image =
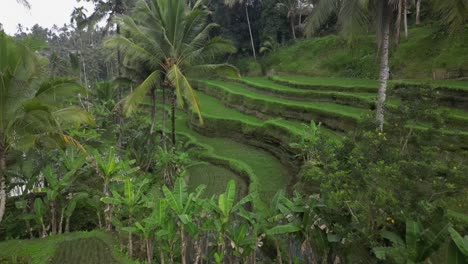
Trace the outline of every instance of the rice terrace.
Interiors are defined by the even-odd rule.
[[[468,1],[462,0],[10,0],[0,2],[0,263],[62,264],[141,263],[227,263],[304,263],[311,264],[380,263],[468,264]]]

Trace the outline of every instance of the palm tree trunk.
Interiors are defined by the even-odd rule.
[[[156,108],[156,97],[155,88],[154,88],[152,89],[151,90],[151,103],[152,101],[151,110],[151,121],[150,134],[150,138],[154,131],[155,122]]]
[[[294,41],[295,40],[297,39],[296,37],[295,26],[294,21],[294,17],[295,16],[291,15],[290,20],[290,25]]]
[[[403,0],[399,0],[398,5],[398,12],[396,21],[395,26],[395,42],[397,45],[400,41],[401,22],[402,10],[402,1],[405,1]]]
[[[165,91],[166,91],[165,87],[162,87],[162,135],[161,133],[162,140],[162,144],[165,151],[166,149],[166,121],[167,117],[166,108],[166,95]]]
[[[244,3],[245,8],[245,12],[248,25],[249,32],[250,36],[251,43],[253,55],[255,60],[256,60],[256,54],[254,42],[251,26],[250,20],[249,16],[248,7],[247,3]]]
[[[117,118],[119,126],[119,132],[117,144],[118,148],[122,147],[123,141],[123,123],[124,125],[123,111],[122,107],[119,107],[117,113]],[[118,73],[118,77],[121,77],[122,65],[121,52],[120,48],[117,48],[117,62],[118,66],[117,69]],[[119,85],[118,88],[118,96],[117,101],[119,102],[122,98],[122,89]],[[120,27],[118,23],[117,24],[116,32],[118,36],[120,33]],[[116,5],[120,5],[120,0],[118,4],[117,2]],[[119,7],[116,9],[120,10]]]
[[[404,2],[404,23],[405,37],[407,40],[408,36],[408,26],[407,17],[408,5],[407,0],[403,0]]]
[[[57,227],[56,210],[56,202],[54,201],[50,203],[51,223],[51,233],[53,234],[57,234]]]
[[[416,25],[420,25],[421,21],[420,20],[420,14],[421,0],[417,0],[416,3]]]
[[[386,98],[386,93],[387,85],[389,77],[389,68],[388,63],[389,51],[390,23],[390,19],[386,17],[384,24],[381,53],[380,75],[379,80],[378,98],[377,105],[376,117],[379,130],[383,133],[384,117],[384,106]]]
[[[111,220],[111,204],[106,203],[104,211],[105,220],[106,228],[107,231],[111,231],[112,227]],[[104,183],[103,192],[105,197],[110,197],[110,193],[107,182]]]
[[[6,170],[6,160],[5,145],[7,145],[3,142],[3,138],[1,133],[0,136],[0,223],[1,223],[5,212],[6,206],[6,201],[7,197],[6,192],[6,176],[5,178]]]
[[[176,95],[174,90],[175,89],[171,87],[171,125],[171,137],[172,143],[175,147],[176,141],[176,137],[175,132],[176,134],[175,119],[175,107]]]

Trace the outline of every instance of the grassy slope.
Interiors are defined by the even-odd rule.
[[[295,88],[277,83],[265,77],[243,77],[245,78],[236,79],[236,81],[243,83],[257,90],[264,92],[276,94],[282,96],[293,99],[300,100],[316,100],[321,98],[330,100],[343,101],[353,101],[357,103],[363,103],[368,105],[374,101],[376,94],[374,93],[367,93],[363,92],[359,93],[344,92],[338,91],[316,90],[310,90]]]
[[[339,37],[331,35],[323,37],[298,41],[296,44],[278,49],[262,60],[266,68],[271,68],[279,72],[318,76],[335,77],[344,77],[378,79],[378,61],[376,57],[377,48],[374,36],[368,36],[357,39],[356,42],[350,44]],[[402,38],[400,45],[391,49],[390,65],[394,79],[432,79],[432,68],[445,68],[449,70],[468,69],[468,31],[463,34],[457,35],[457,39],[449,39],[445,33],[440,31],[436,25],[425,25],[427,26],[410,28],[408,40]]]
[[[206,186],[204,193],[204,197],[211,197],[214,195],[218,195],[223,192],[226,188],[227,184],[231,179],[235,180],[237,187],[237,198],[248,193],[248,187],[245,181],[244,181],[237,175],[231,171],[225,168],[207,163],[201,163],[195,165],[188,168],[189,184],[189,190],[194,191],[197,187],[202,184]]]
[[[276,157],[266,151],[226,138],[216,138],[204,136],[190,129],[185,118],[181,117],[177,121],[176,125],[178,133],[189,137],[196,144],[204,146],[209,150],[204,150],[212,153],[208,154],[217,158],[230,160],[239,163],[251,173],[251,180],[260,193],[265,199],[268,195],[272,195],[281,189],[285,189],[290,181],[290,177],[287,170]],[[226,188],[221,186],[219,190],[223,190]]]
[[[22,240],[13,240],[0,242],[0,263],[5,263],[7,260],[12,261],[14,258],[25,261],[26,263],[39,264],[49,263],[54,257],[63,242],[77,242],[86,239],[98,239],[106,244],[106,248],[110,250],[109,254],[119,263],[139,263],[130,260],[118,251],[118,245],[110,235],[100,231],[93,231],[89,232],[78,232],[48,237],[44,239]],[[100,252],[94,252],[100,248],[86,248],[87,252],[82,252],[83,248],[75,247],[74,250],[86,256],[95,256]],[[108,255],[107,258],[111,258]]]

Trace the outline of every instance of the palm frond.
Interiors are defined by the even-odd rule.
[[[318,4],[314,9],[313,14],[307,18],[306,25],[306,35],[310,36],[314,35],[319,28],[324,25],[333,13],[337,13],[339,9],[339,5],[341,1],[337,0],[321,0]]]
[[[198,99],[194,90],[190,84],[186,77],[181,71],[178,65],[174,65],[168,72],[167,75],[168,79],[172,82],[175,87],[178,97],[183,93],[183,97],[187,100],[191,108],[198,116],[200,123],[203,124],[203,119]],[[178,98],[178,103],[179,101],[179,106],[183,106],[182,98]]]
[[[31,6],[28,0],[16,0],[17,2],[27,8],[27,9],[31,9]]]
[[[74,126],[77,126],[83,124],[87,124],[91,126],[95,126],[96,124],[94,119],[92,115],[78,107],[72,106],[70,107],[64,108],[53,112],[52,115],[59,123],[64,124],[70,124]]]
[[[151,88],[155,87],[159,83],[160,79],[160,71],[155,71],[149,75],[135,90],[122,101],[124,108],[124,116],[128,116],[135,112],[138,108],[138,105],[141,104],[145,96]]]
[[[367,13],[368,15],[368,1],[356,0],[350,0],[348,1],[343,1],[341,5],[338,17],[339,17],[338,22],[341,27],[341,33],[345,35],[348,40],[352,40],[356,36],[362,34],[366,30],[369,23]]]
[[[468,0],[435,0],[434,3],[434,8],[441,18],[443,23],[449,26],[449,30],[452,35],[463,30],[468,22]]]

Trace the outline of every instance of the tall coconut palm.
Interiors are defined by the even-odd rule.
[[[247,22],[248,26],[251,44],[252,51],[254,59],[256,60],[256,51],[253,36],[248,8],[254,1],[250,0],[224,0],[224,3],[228,6],[232,8],[234,5],[238,4],[243,5],[245,12]]]
[[[91,124],[95,123],[90,115],[76,107],[70,107],[62,108],[64,102],[63,98],[69,98],[78,91],[82,91],[82,88],[73,82],[66,80],[54,80],[41,82],[42,68],[38,59],[26,46],[13,40],[4,33],[0,32],[0,223],[4,215],[7,196],[7,181],[6,176],[7,164],[6,160],[12,150],[31,147],[39,143],[44,146],[57,146],[56,143],[64,144],[68,143],[80,147],[79,143],[64,133],[65,124],[85,122]]]
[[[338,23],[341,28],[341,32],[348,38],[352,38],[357,34],[365,32],[371,23],[375,28],[380,55],[380,70],[378,96],[376,114],[377,125],[379,130],[383,132],[384,120],[384,106],[386,98],[386,92],[389,75],[389,53],[390,45],[389,41],[390,37],[390,26],[394,18],[394,13],[398,6],[399,0],[366,0],[368,1],[354,0],[345,1],[337,0],[321,0],[318,4],[314,13],[308,20],[308,34],[313,34],[321,25],[325,23],[332,14],[336,13],[338,17]]]
[[[31,6],[28,0],[16,0],[18,3],[22,5],[28,9],[32,8],[31,7]]]
[[[203,73],[218,73],[234,75],[238,75],[238,71],[233,66],[226,64],[210,64],[213,59],[226,54],[235,52],[233,45],[228,41],[219,37],[210,38],[210,33],[219,25],[212,23],[208,23],[208,11],[201,9],[199,1],[189,8],[185,0],[151,0],[151,1],[138,1],[133,17],[127,16],[122,16],[117,20],[122,30],[122,35],[116,35],[106,41],[105,45],[111,48],[120,48],[125,54],[125,61],[129,63],[143,63],[153,71],[129,96],[124,99],[124,114],[128,116],[133,113],[149,91],[160,84],[170,89],[172,120],[172,142],[175,143],[175,102],[182,108],[187,102],[193,112],[197,113],[201,123],[203,122],[199,102],[189,79],[190,74]]]

